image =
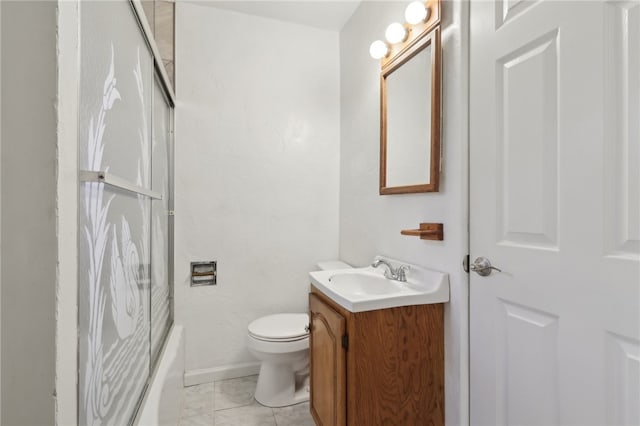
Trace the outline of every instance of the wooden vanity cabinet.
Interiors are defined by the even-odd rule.
[[[312,285],[309,300],[311,326],[310,338],[311,413],[317,426],[432,425],[444,425],[444,349],[443,304],[409,306],[355,313],[350,312],[335,303]]]

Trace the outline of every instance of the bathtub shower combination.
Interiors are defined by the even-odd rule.
[[[127,1],[112,2],[80,2],[81,73],[80,86],[80,141],[79,164],[80,169],[79,234],[79,372],[78,403],[79,425],[130,424],[138,409],[153,370],[172,324],[171,289],[172,261],[170,212],[172,208],[172,103],[154,66],[154,54],[141,28],[135,8]]]

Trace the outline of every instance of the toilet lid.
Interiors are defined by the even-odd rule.
[[[249,333],[254,336],[261,339],[278,340],[296,340],[309,334],[305,329],[309,323],[308,313],[300,313],[294,314],[290,313],[276,314],[263,317],[255,320],[249,324],[248,329]]]

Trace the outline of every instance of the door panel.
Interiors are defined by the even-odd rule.
[[[604,13],[606,53],[605,68],[605,133],[608,139],[604,154],[605,158],[605,178],[606,252],[610,255],[637,259],[640,248],[640,177],[638,163],[640,156],[640,79],[634,77],[640,75],[640,59],[637,53],[640,49],[640,1],[627,2],[607,2]]]
[[[607,337],[607,363],[606,368],[608,372],[607,376],[607,424],[634,425],[640,424],[640,418],[637,407],[640,396],[640,383],[637,379],[640,375],[640,345],[637,340],[629,339],[609,333]]]
[[[558,49],[558,31],[554,30],[510,52],[497,60],[496,87],[498,93],[496,97],[497,119],[501,125],[497,132],[498,179],[498,230],[500,243],[548,249],[557,249],[557,110],[558,84],[557,79]]]
[[[557,407],[558,395],[557,377],[558,361],[556,357],[558,342],[558,316],[501,300],[503,317],[500,321],[502,326],[498,338],[499,351],[503,358],[498,360],[504,367],[497,370],[498,379],[497,384],[498,404],[503,417],[498,423],[510,425],[558,425],[558,411]],[[535,410],[531,409],[532,401],[535,401]],[[536,381],[531,381],[532,376]]]
[[[471,423],[475,425],[540,424],[640,424],[640,173],[640,3],[636,1],[548,1],[528,2],[478,1],[471,4],[470,178],[470,234],[471,260],[483,255],[504,272],[484,277],[471,273]]]
[[[309,300],[311,324],[310,337],[311,369],[311,412],[314,419],[319,426],[340,426],[346,424],[346,356],[345,351],[342,347],[342,337],[345,333],[345,318],[328,306],[314,294],[309,294]]]

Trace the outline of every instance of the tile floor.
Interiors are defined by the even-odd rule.
[[[257,380],[257,375],[235,379],[225,380],[185,388],[185,397],[179,426],[199,426],[203,425],[232,426],[311,426],[315,425],[309,413],[309,404],[305,403],[283,408],[270,408],[262,406],[256,402],[253,396]]]

